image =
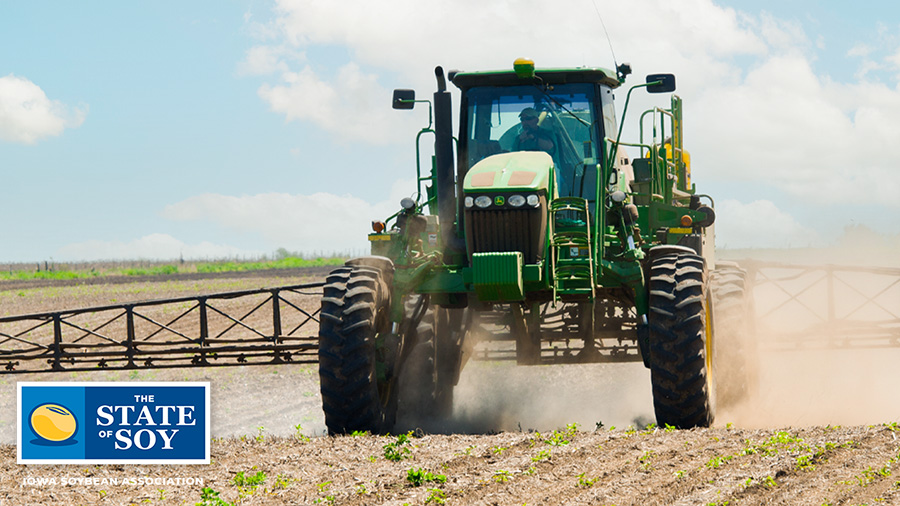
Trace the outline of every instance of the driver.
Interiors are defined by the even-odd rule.
[[[538,123],[539,116],[536,110],[530,107],[527,107],[520,112],[519,116],[521,124],[521,133],[515,138],[512,149],[514,151],[544,151],[550,153],[555,146],[550,134],[541,128]]]

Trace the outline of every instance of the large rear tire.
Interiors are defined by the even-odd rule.
[[[687,252],[663,253],[651,259],[650,269],[649,320],[650,330],[649,343],[651,379],[655,412],[658,426],[670,425],[679,428],[708,427],[714,419],[712,368],[712,330],[710,324],[710,301],[707,291],[704,258]]]
[[[740,268],[738,264],[729,262],[718,262],[716,268],[712,273],[710,283],[716,310],[714,322],[717,344],[716,348],[717,382],[717,403],[719,407],[731,407],[751,398],[757,394],[759,361],[753,313],[753,303],[746,277],[746,271]]]
[[[390,365],[396,354],[396,347],[382,343],[376,348],[376,339],[380,333],[389,333],[390,290],[384,279],[382,271],[376,268],[360,266],[345,266],[332,271],[327,278],[322,301],[318,349],[320,384],[326,426],[330,434],[342,434],[357,431],[369,431],[373,433],[388,433],[393,426],[396,418],[397,403]]]

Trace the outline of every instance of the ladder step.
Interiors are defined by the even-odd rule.
[[[589,241],[587,236],[582,237],[576,236],[557,236],[555,235],[552,240],[552,245],[557,246],[573,245],[584,246],[589,246]]]
[[[558,293],[570,295],[577,294],[588,294],[592,293],[592,289],[590,287],[586,288],[559,288]]]

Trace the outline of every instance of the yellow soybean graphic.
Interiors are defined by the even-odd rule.
[[[36,434],[45,439],[56,442],[65,440],[71,437],[76,432],[77,424],[75,417],[69,410],[62,406],[55,404],[43,404],[35,409],[32,413],[30,421],[32,429]]]

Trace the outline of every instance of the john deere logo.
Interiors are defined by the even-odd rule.
[[[503,206],[505,202],[505,200],[503,196],[495,196],[494,201],[494,205],[499,206]]]
[[[67,441],[76,433],[77,427],[77,421],[74,415],[70,410],[63,406],[58,404],[46,403],[35,408],[30,417],[30,426],[35,435],[47,442],[54,443],[59,443]]]

